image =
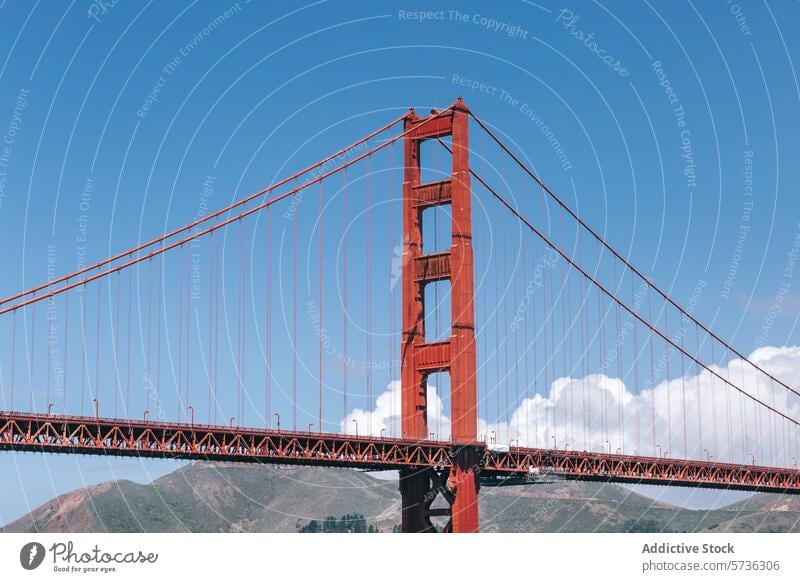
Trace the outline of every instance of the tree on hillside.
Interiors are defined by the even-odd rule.
[[[321,523],[316,520],[312,520],[307,524],[302,526],[298,523],[298,533],[374,533],[379,531],[374,525],[368,525],[365,517],[361,514],[356,513],[352,514],[347,513],[338,519],[334,516],[327,516]]]

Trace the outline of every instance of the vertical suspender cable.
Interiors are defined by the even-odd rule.
[[[524,385],[525,429],[525,446],[530,446],[530,420],[529,416],[530,408],[530,386],[528,350],[532,349],[529,340],[529,326],[528,322],[527,311],[525,311],[525,316],[523,321],[524,329],[524,349],[523,353],[524,361]],[[520,231],[520,239],[523,255],[522,259],[523,267],[522,279],[523,287],[522,293],[523,301],[527,304],[527,294],[529,285],[533,284],[532,279],[528,279],[528,261],[527,246],[524,234]],[[522,196],[523,188],[520,184],[520,191]]]
[[[86,283],[82,287],[82,334],[81,342],[82,346],[81,365],[81,387],[80,408],[80,412],[83,416],[85,409],[85,389],[87,370],[88,365],[86,351],[87,312],[86,298],[87,294]]]
[[[101,342],[100,327],[102,310],[101,301],[101,282],[98,282],[97,287],[97,306],[96,329],[96,340],[95,363],[95,376],[94,397],[99,403],[100,397],[99,389],[100,387],[100,350]]]
[[[343,203],[342,224],[343,228],[342,241],[342,265],[343,263],[342,288],[343,318],[342,326],[343,328],[343,354],[344,358],[343,375],[343,418],[346,418],[348,411],[348,370],[350,363],[348,348],[348,285],[347,268],[348,262],[347,233],[347,167],[343,171]]]
[[[34,395],[33,397],[34,385],[33,378],[34,378],[35,344],[34,340],[35,338],[36,303],[32,305],[31,343],[30,352],[30,361],[28,362],[29,374],[29,410],[34,411]]]
[[[569,363],[565,365],[564,374],[569,383],[568,391],[569,413],[569,442],[574,444],[574,391],[572,349],[572,337],[570,330],[572,327],[572,310],[571,289],[569,277],[570,268],[568,267],[562,271],[562,332],[564,337],[563,341],[567,343],[564,349],[564,359]],[[563,289],[566,288],[566,303],[563,297]],[[567,432],[565,429],[565,440],[567,437]]]
[[[670,346],[665,341],[665,357],[666,379],[667,405],[668,442],[667,449],[671,455],[672,453],[673,444],[672,437],[671,412],[671,385],[669,361],[670,357]],[[666,305],[664,309],[665,335],[668,339],[670,337],[668,321],[668,308]]]
[[[224,273],[224,247],[221,241],[217,241],[217,246],[215,270],[214,309],[214,334],[213,338],[214,368],[214,376],[213,380],[214,388],[214,400],[213,417],[212,421],[215,425],[217,421],[217,412],[220,407],[219,402],[218,380],[219,368],[219,352],[218,348],[219,340],[219,320],[220,308],[219,304],[220,290],[220,281]]]
[[[131,371],[131,344],[132,312],[132,292],[133,288],[132,281],[132,271],[128,270],[128,278],[128,302],[127,325],[127,339],[126,344],[127,350],[126,373],[126,402],[130,403]]]
[[[538,381],[539,373],[537,352],[536,339],[538,336],[537,315],[537,298],[539,294],[536,288],[536,263],[533,264],[533,280],[534,288],[532,312],[533,338],[533,387],[534,441],[533,446],[538,448],[538,437],[539,433],[538,416]],[[535,245],[535,238],[531,236],[531,259],[535,261],[536,256]],[[527,446],[531,446],[529,442]]]
[[[238,389],[237,396],[237,412],[236,416],[240,427],[245,422],[243,417],[244,405],[243,401],[245,388],[244,373],[244,314],[245,310],[244,301],[245,296],[244,289],[245,285],[244,264],[244,226],[241,220],[239,222],[239,238],[237,268],[238,266],[238,308],[239,308],[237,329],[238,331],[238,366],[237,374],[238,380],[237,385]]]
[[[271,382],[272,378],[271,357],[272,344],[271,339],[271,321],[272,299],[272,266],[271,262],[272,250],[272,214],[271,207],[267,207],[267,245],[266,254],[267,258],[266,273],[266,315],[265,319],[266,323],[265,336],[266,359],[265,382],[265,415],[267,426],[271,426],[272,413],[271,412]]]
[[[318,292],[319,314],[319,352],[318,373],[319,377],[318,386],[318,428],[319,432],[323,432],[323,324],[323,292],[322,288],[323,284],[323,181],[319,181],[318,211],[319,214],[318,219],[319,228],[318,239]]]
[[[638,335],[637,331],[638,325],[637,319],[631,316],[633,339],[633,359],[634,391],[635,415],[636,455],[641,455],[640,426],[640,399],[639,372],[638,361],[639,357],[638,340]],[[636,299],[635,286],[635,274],[631,273],[631,294],[634,305],[639,305],[639,301]]]
[[[624,452],[624,410],[623,405],[624,391],[623,382],[622,347],[623,341],[621,323],[621,313],[619,303],[616,303],[616,337],[615,356],[617,368],[618,392],[617,390],[618,406],[618,440],[620,452]],[[621,289],[621,282],[622,278],[618,278],[617,273],[617,264],[615,261],[614,266],[614,279],[618,289]]]
[[[207,406],[207,422],[211,424],[214,386],[213,381],[213,322],[214,302],[213,298],[214,282],[214,237],[212,232],[209,237],[209,276],[208,299],[209,312],[208,325],[208,332],[207,365],[206,370],[208,383]]]
[[[650,371],[648,384],[651,391],[651,405],[652,425],[651,427],[653,444],[652,453],[655,456],[657,447],[656,422],[656,404],[655,400],[656,396],[654,357],[654,334],[649,334],[649,349]],[[652,289],[647,289],[648,303],[648,320],[652,322]]]
[[[502,265],[503,279],[502,283],[503,287],[503,295],[502,299],[503,309],[503,325],[504,337],[502,341],[503,345],[504,359],[503,377],[506,438],[504,442],[507,442],[509,437],[509,423],[510,419],[509,412],[509,397],[508,378],[509,380],[508,351],[509,344],[507,341],[508,319],[508,298],[506,293],[508,280],[507,271],[507,257],[508,247],[507,240],[508,230],[504,225],[502,229],[503,233],[503,258]]]
[[[498,271],[500,262],[495,258],[494,263],[494,355],[494,379],[495,405],[495,417],[499,431],[500,425],[500,316],[500,275]],[[496,246],[498,249],[497,239],[500,229],[497,223],[497,203],[494,203],[492,226],[492,255],[497,257]]]
[[[146,371],[148,375],[152,375],[152,358],[151,354],[152,338],[152,284],[153,272],[152,258],[148,258],[148,265],[147,298],[147,354]]]
[[[365,221],[366,239],[365,243],[366,277],[366,323],[367,345],[367,408],[367,434],[372,434],[372,316],[372,291],[371,287],[372,263],[371,195],[371,156],[368,156],[366,162],[366,179],[365,190],[366,214]]]
[[[688,458],[688,437],[686,413],[685,375],[685,361],[683,356],[680,357],[681,365],[681,381],[682,403],[683,428],[684,444],[684,458]],[[683,329],[683,318],[681,315],[681,323],[679,327],[679,331],[681,344],[681,348],[683,348],[683,340],[684,336]]]
[[[10,397],[10,410],[14,410],[14,401],[15,379],[16,355],[16,309],[12,313],[12,334],[11,357],[11,375],[10,382],[11,386]]]
[[[192,257],[193,253],[192,248],[192,242],[187,249],[186,290],[186,343],[185,347],[186,359],[186,371],[185,399],[184,406],[188,415],[188,407],[191,403],[190,398],[190,379],[191,375],[190,366],[191,338],[191,321],[192,283]]]
[[[701,397],[700,376],[701,373],[699,364],[695,363],[695,370],[696,374],[695,378],[696,382],[697,402],[698,434],[698,444],[699,450],[704,450],[703,441],[702,403]],[[697,325],[695,325],[695,334],[696,352],[699,358],[700,352],[699,333],[699,329]],[[713,454],[718,454],[715,450]]]
[[[519,361],[520,357],[519,350],[519,337],[518,330],[514,327],[514,370],[515,396],[514,409],[516,410],[520,403],[519,398]],[[515,265],[513,273],[514,301],[515,306],[519,306],[518,291],[518,286],[519,274],[516,265],[519,261],[515,261]],[[518,439],[520,433],[519,426],[519,415],[517,415],[515,426],[516,432],[516,436]],[[516,319],[516,313],[513,313],[514,319]],[[518,256],[515,252],[515,257],[519,257]]]
[[[550,388],[549,379],[549,359],[548,338],[548,314],[547,310],[548,294],[548,270],[542,269],[542,322],[541,326],[543,334],[543,364],[542,368],[544,376],[543,394],[545,418],[545,424],[544,445],[547,449],[549,445],[551,432],[550,419],[550,407],[546,402],[549,398],[549,392]],[[541,202],[541,216],[543,223],[545,220],[545,213],[544,200],[542,197]],[[545,250],[544,244],[542,245],[543,253]]]
[[[54,306],[54,300],[51,296],[47,301],[47,305],[45,333],[46,368],[46,389],[45,406],[49,407],[50,402],[51,380],[51,373],[52,361],[50,345],[50,337],[53,332],[50,319],[50,311]]]
[[[292,422],[293,430],[297,430],[297,351],[298,347],[297,340],[297,297],[298,293],[297,280],[297,257],[298,235],[298,216],[297,212],[298,206],[296,206],[293,218],[293,261],[292,265],[293,287],[293,312],[292,345],[293,350],[292,369]],[[299,199],[295,196],[295,203],[299,205]]]
[[[585,280],[582,276],[580,279],[580,309],[581,317],[580,326],[581,340],[582,380],[581,385],[582,391],[581,406],[583,414],[583,424],[584,450],[589,450],[589,424],[591,420],[591,416],[590,401],[587,386],[588,377],[587,324],[588,298],[586,294]],[[580,234],[578,232],[578,260],[582,265],[582,244]]]
[[[389,217],[388,240],[388,248],[390,255],[390,276],[389,305],[388,309],[389,317],[388,349],[387,351],[389,376],[388,381],[390,399],[389,404],[389,418],[395,418],[395,404],[394,393],[391,388],[394,381],[395,365],[393,354],[395,349],[395,282],[393,278],[396,276],[394,267],[395,255],[395,219],[396,214],[390,211],[394,202],[393,181],[394,144],[388,148],[387,196],[388,200],[387,211]],[[394,436],[394,422],[388,427],[390,436]]]
[[[178,325],[177,329],[178,349],[178,353],[177,357],[178,363],[178,372],[175,390],[178,401],[180,404],[179,409],[179,416],[184,414],[184,403],[182,403],[180,395],[183,384],[183,376],[182,372],[183,358],[183,255],[184,247],[182,243],[179,247],[178,259],[179,265],[178,278],[179,282],[178,299]],[[237,391],[238,389],[238,374],[237,376]]]
[[[603,298],[602,294],[598,293],[598,327],[600,335],[600,344],[601,368],[603,377],[602,381],[603,385],[600,390],[601,410],[601,423],[603,435],[603,446],[609,443],[608,439],[607,410],[607,402],[605,380],[607,378],[605,342],[605,336],[604,323],[605,315]]]
[[[158,297],[157,340],[156,361],[156,378],[155,382],[156,396],[156,403],[160,408],[161,396],[160,386],[161,370],[161,335],[163,311],[162,305],[164,289],[163,275],[164,273],[164,257],[162,253],[160,257],[159,270]],[[152,385],[152,375],[148,378]]]
[[[121,390],[121,383],[119,370],[120,366],[119,361],[120,348],[119,350],[120,334],[120,280],[121,272],[117,271],[115,278],[116,282],[115,301],[115,321],[113,330],[114,336],[114,358],[115,378],[114,401],[114,417],[118,418],[118,400]]]

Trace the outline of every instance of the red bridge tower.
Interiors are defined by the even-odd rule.
[[[401,351],[402,435],[405,439],[423,440],[429,438],[427,419],[427,380],[430,373],[449,372],[451,383],[450,411],[453,448],[453,465],[449,471],[432,468],[401,471],[400,486],[402,497],[402,528],[404,532],[436,531],[430,517],[438,516],[451,517],[443,530],[449,532],[478,532],[479,457],[477,446],[477,396],[473,298],[474,290],[468,126],[470,112],[460,98],[447,110],[422,119],[411,110],[405,120],[404,152],[402,306],[403,333]],[[449,279],[451,286],[451,336],[445,341],[425,342],[425,284]],[[423,140],[436,139],[452,135],[452,174],[448,180],[420,184],[420,147]],[[452,225],[451,249],[443,252],[423,254],[422,213],[425,208],[451,204]],[[431,507],[440,494],[450,507]]]

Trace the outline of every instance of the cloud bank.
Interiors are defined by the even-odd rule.
[[[747,395],[751,395],[791,418],[800,419],[800,399],[741,360],[733,359],[723,366],[712,366],[713,371],[742,389],[746,394],[740,393],[707,370],[695,370],[648,388],[633,389],[621,379],[598,373],[580,377],[561,377],[508,412],[501,411],[502,420],[479,418],[478,437],[491,443],[656,456],[784,466],[794,466],[798,461],[800,434],[797,426],[753,401]],[[377,399],[373,410],[353,409],[341,422],[342,431],[353,435],[357,422],[359,434],[400,436],[400,381],[392,381]],[[753,352],[748,359],[791,386],[800,371],[800,346],[764,347]],[[428,386],[428,426],[434,438],[450,439],[450,419],[445,413],[444,400],[435,386]],[[493,417],[495,393],[490,391],[486,397]],[[484,414],[486,402],[481,402],[480,412]]]

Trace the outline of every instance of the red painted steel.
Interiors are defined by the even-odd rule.
[[[449,109],[453,112],[430,123],[430,118],[421,119],[411,110],[406,119],[406,129],[411,128],[404,139],[405,169],[403,188],[404,249],[403,272],[403,335],[401,369],[402,434],[404,438],[421,439],[427,437],[427,377],[434,372],[449,372],[451,380],[451,429],[453,442],[459,446],[447,478],[442,486],[437,486],[438,473],[405,471],[401,476],[401,490],[403,497],[403,531],[432,531],[431,497],[441,492],[450,506],[450,519],[444,531],[473,532],[478,530],[478,474],[473,470],[477,465],[478,454],[472,445],[477,439],[477,396],[473,298],[474,292],[468,126],[470,112],[460,99]],[[424,314],[424,288],[427,283],[450,279],[452,332],[448,342],[425,343]],[[452,174],[450,180],[420,185],[420,143],[426,139],[437,139],[447,135],[452,135]],[[452,210],[452,239],[450,251],[423,255],[422,214],[423,208],[450,203]]]
[[[764,466],[677,459],[608,454],[588,451],[573,451],[521,448],[512,448],[508,452],[498,453],[486,452],[482,466],[483,473],[490,475],[525,475],[546,474],[571,479],[606,481],[625,483],[686,486],[780,493],[800,493],[800,470],[789,468],[776,468]]]
[[[431,490],[450,494],[453,487],[452,469],[465,449],[474,455],[471,476],[492,479],[519,477],[534,482],[540,477],[685,486],[765,492],[800,494],[800,470],[752,465],[606,454],[587,451],[570,451],[511,447],[507,452],[493,452],[477,441],[462,447],[450,442],[372,437],[355,437],[351,435],[152,421],[137,421],[94,417],[0,412],[0,450],[226,461],[351,467],[371,470],[398,469],[420,478],[401,481],[401,489],[424,486],[419,491],[428,507],[433,499]],[[428,485],[442,470],[451,472],[447,482],[437,489]],[[455,499],[464,487],[456,481]],[[404,506],[403,513],[413,512],[414,507]]]

